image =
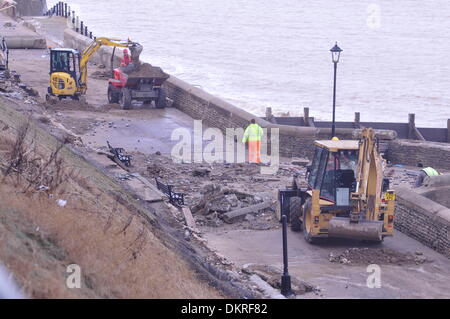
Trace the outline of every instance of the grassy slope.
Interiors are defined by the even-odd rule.
[[[52,198],[45,192],[21,192],[25,187],[24,183],[8,178],[0,187],[0,216],[1,242],[7,244],[0,246],[0,260],[7,265],[27,294],[33,297],[111,297],[134,298],[212,298],[221,297],[220,293],[198,278],[191,266],[175,252],[167,247],[154,233],[151,216],[142,217],[129,207],[134,200],[109,178],[67,148],[62,148],[61,155],[67,168],[75,169],[76,173],[54,193]],[[17,130],[28,118],[9,107],[6,102],[0,100],[0,157],[4,161]],[[48,133],[32,124],[28,136],[33,139],[43,157],[56,147],[57,141]],[[70,290],[65,287],[65,267],[73,262],[81,266],[83,277],[83,290]],[[67,206],[63,208],[57,206],[54,201],[60,197],[68,200]],[[117,196],[122,197],[121,201],[117,201]]]

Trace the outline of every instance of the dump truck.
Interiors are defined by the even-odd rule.
[[[314,157],[307,169],[305,180],[294,177],[292,186],[278,192],[278,211],[280,215],[287,215],[292,231],[302,231],[306,241],[310,243],[317,243],[326,238],[341,238],[365,240],[375,242],[381,242],[385,237],[393,235],[394,224],[395,196],[394,191],[389,189],[389,180],[383,176],[383,160],[378,150],[378,143],[373,129],[364,127],[359,140],[339,140],[335,137],[331,140],[318,140],[314,142]]]
[[[134,62],[127,66],[122,66],[113,70],[113,78],[109,79],[107,95],[109,103],[119,103],[123,109],[130,109],[133,101],[140,101],[146,104],[148,104],[154,101],[156,108],[166,108],[166,93],[162,86],[165,80],[169,79],[169,75],[163,72],[161,68],[153,66],[147,63]]]

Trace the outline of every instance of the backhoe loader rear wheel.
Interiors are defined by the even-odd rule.
[[[302,209],[303,217],[303,231],[305,240],[309,243],[314,244],[318,242],[318,238],[314,238],[311,233],[313,227],[313,223],[311,219],[312,207],[311,198],[308,198],[303,206],[303,211]]]
[[[299,197],[291,197],[290,200],[290,214],[291,230],[297,232],[302,230],[302,221],[300,220],[302,212],[301,207],[301,198]]]
[[[127,88],[122,88],[122,90],[120,96],[120,105],[123,109],[127,110],[131,108],[131,93],[129,89]]]

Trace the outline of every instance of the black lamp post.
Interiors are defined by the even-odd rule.
[[[336,41],[335,46],[331,49],[330,50],[330,51],[332,55],[332,61],[334,64],[334,78],[333,99],[333,109],[332,128],[332,138],[335,137],[335,112],[336,92],[336,79],[337,65],[339,61],[340,55],[340,54],[343,50],[338,46]]]

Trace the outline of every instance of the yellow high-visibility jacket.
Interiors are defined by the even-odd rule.
[[[423,168],[422,171],[423,171],[429,176],[436,176],[440,175],[439,172],[434,169],[435,168],[429,167],[425,167],[427,168]]]
[[[245,143],[248,141],[250,142],[255,141],[261,141],[261,139],[263,135],[263,130],[259,125],[255,123],[256,124],[251,124],[245,129],[243,137],[242,142]]]

